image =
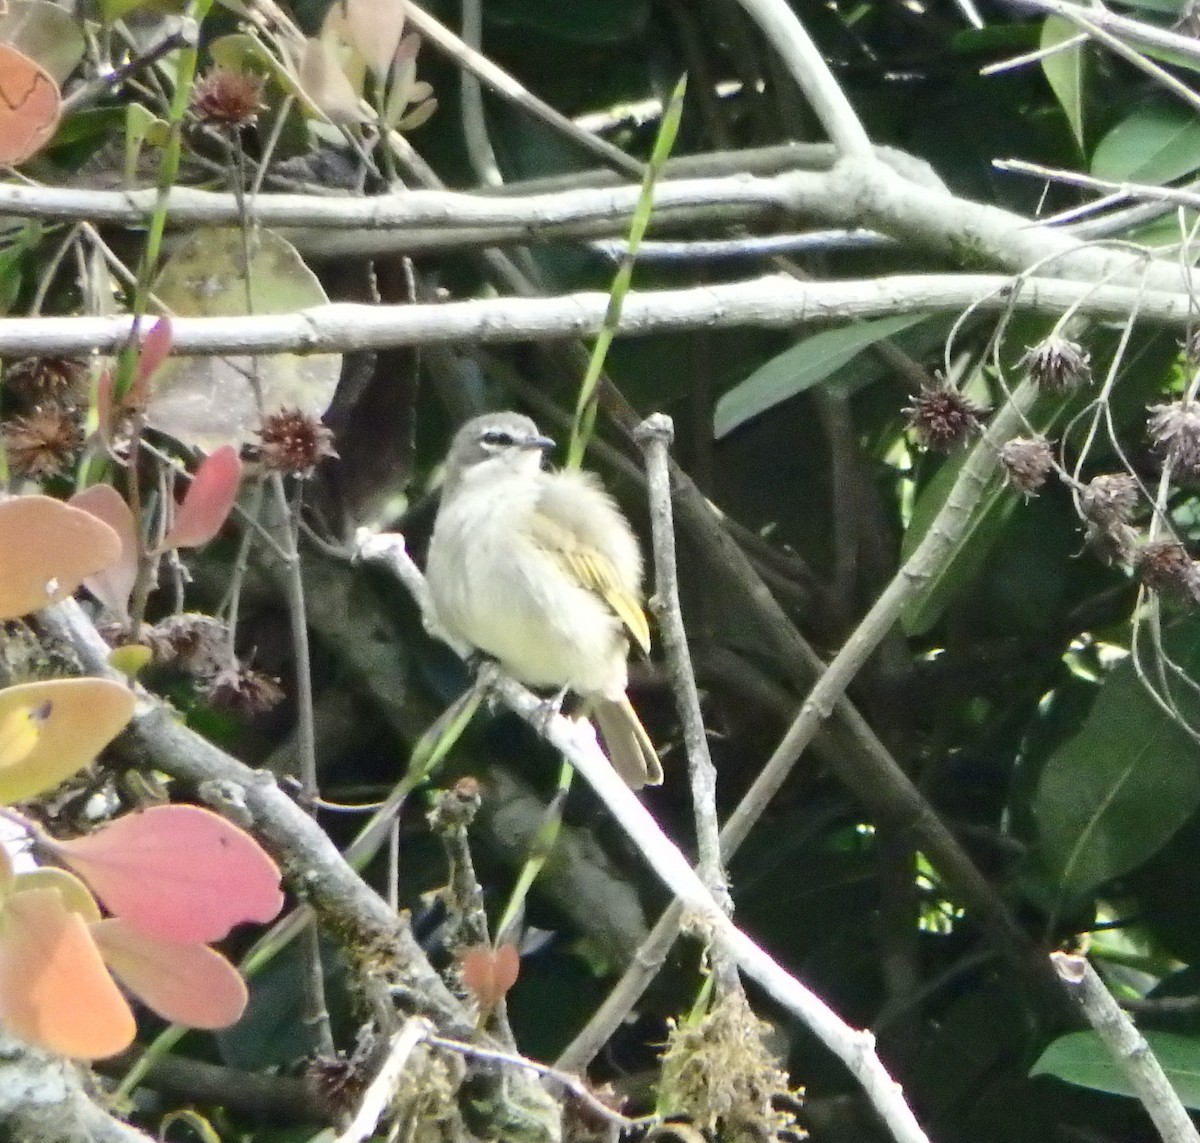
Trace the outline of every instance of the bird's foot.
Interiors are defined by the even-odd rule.
[[[551,696],[541,699],[531,722],[535,729],[542,738],[547,736],[553,718],[562,712],[562,706],[569,688],[565,686]]]
[[[496,660],[479,651],[472,651],[467,659],[468,666],[474,676],[474,690],[484,698],[489,710],[494,709],[498,697],[496,690],[501,672],[500,666]]]

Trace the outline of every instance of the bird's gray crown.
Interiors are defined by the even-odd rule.
[[[541,452],[553,447],[555,442],[542,434],[533,419],[510,410],[480,415],[465,423],[455,434],[447,457],[446,472],[446,483],[451,486],[465,470],[490,459],[507,455],[511,456],[535,450]]]

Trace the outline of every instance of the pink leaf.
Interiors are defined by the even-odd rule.
[[[279,868],[251,836],[209,810],[193,806],[157,806],[121,818],[84,837],[51,843],[55,854],[86,881],[109,911],[146,935],[177,943],[208,942],[223,938],[235,924],[245,921],[267,922],[276,916],[283,905]]]
[[[180,944],[150,937],[119,919],[112,918],[93,923],[91,933],[106,964],[120,982],[157,1014],[167,1020],[196,1028],[213,1029],[228,1027],[241,1017],[247,1002],[247,989],[238,971],[219,953],[203,944]]]
[[[128,602],[135,584],[138,565],[138,542],[133,515],[123,498],[110,485],[98,484],[80,491],[73,495],[68,502],[72,507],[84,510],[113,529],[119,538],[121,547],[119,560],[101,571],[84,579],[84,586],[114,615],[123,620],[128,618]]]
[[[163,550],[180,547],[198,547],[208,542],[220,531],[235,502],[242,471],[242,465],[236,449],[229,444],[216,450],[203,461],[194,476],[182,503],[177,510],[174,522],[162,544]]]
[[[519,974],[520,962],[519,954],[514,946],[506,943],[496,948],[486,945],[475,946],[465,950],[460,959],[463,982],[475,995],[482,1010],[490,1013],[514,985]]]
[[[149,399],[149,383],[155,373],[169,355],[173,344],[173,330],[170,318],[165,315],[158,318],[142,340],[133,380],[126,398],[126,403],[136,407],[143,407]]]

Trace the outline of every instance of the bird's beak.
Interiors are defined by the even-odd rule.
[[[557,447],[556,441],[551,438],[544,436],[536,436],[528,439],[526,443],[526,447],[544,452],[550,451]]]

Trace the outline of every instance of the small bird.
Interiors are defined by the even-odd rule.
[[[575,692],[583,699],[585,712],[594,719],[615,769],[633,789],[663,781],[660,760],[626,693],[630,638],[648,652],[651,638],[642,603],[642,557],[629,524],[592,474],[572,470],[550,471],[541,467],[545,452],[555,446],[527,416],[500,411],[471,419],[456,433],[449,450],[441,502],[429,548],[426,575],[437,615],[445,630],[497,660],[510,675],[531,687]]]

